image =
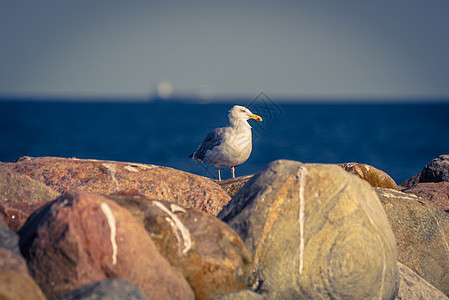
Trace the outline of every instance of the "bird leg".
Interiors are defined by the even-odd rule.
[[[221,181],[221,178],[220,169],[221,168],[217,167],[218,171],[218,181]]]
[[[235,167],[231,167],[232,173],[232,178],[235,178]]]

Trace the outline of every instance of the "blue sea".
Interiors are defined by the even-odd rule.
[[[165,102],[161,101],[124,103],[108,102],[91,102],[13,101],[1,100],[0,105],[0,161],[11,162],[22,156],[47,156],[70,157],[145,163],[167,166],[201,175],[217,178],[216,168],[206,163],[191,161],[188,156],[195,151],[210,129],[228,125],[227,112],[235,103],[200,104],[188,102]],[[253,112],[262,116],[263,122],[249,121],[253,128],[253,152],[247,162],[236,168],[236,175],[240,176],[256,172],[275,159],[290,159],[308,163],[331,163],[356,162],[369,164],[388,173],[398,184],[418,173],[432,159],[440,155],[449,153],[449,102],[400,104],[360,104],[300,103],[276,102],[269,99],[261,99],[245,103]],[[230,170],[226,169],[221,172],[224,179],[231,177]]]

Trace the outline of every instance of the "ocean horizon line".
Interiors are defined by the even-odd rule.
[[[240,96],[224,96],[204,98],[188,95],[178,95],[167,98],[161,98],[156,96],[142,97],[121,95],[117,96],[69,96],[65,95],[61,96],[49,95],[50,96],[40,95],[35,96],[25,95],[0,95],[0,102],[55,102],[68,103],[72,102],[77,103],[121,103],[125,104],[142,103],[163,103],[208,104],[218,104],[235,103],[248,104],[261,98],[266,101],[282,104],[433,104],[445,104],[449,103],[449,97],[378,97],[380,98],[372,97],[305,97],[301,96],[295,97],[275,96],[271,96],[262,92],[254,97]]]

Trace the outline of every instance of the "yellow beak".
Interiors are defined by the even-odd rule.
[[[252,119],[254,119],[258,121],[262,121],[262,118],[258,115],[254,114],[249,117]]]

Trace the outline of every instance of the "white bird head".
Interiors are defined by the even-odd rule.
[[[262,121],[262,118],[258,115],[254,114],[247,108],[242,106],[236,105],[229,111],[229,119],[232,123],[233,120],[243,120],[245,121],[250,119],[254,119],[258,121]]]

